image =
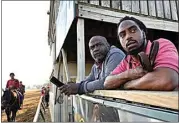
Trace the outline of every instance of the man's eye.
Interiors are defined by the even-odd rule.
[[[125,36],[124,32],[123,34],[122,32],[119,36],[122,38]]]
[[[99,43],[95,45],[98,47],[102,45],[103,44]]]
[[[91,49],[89,50],[93,50],[94,48],[94,46],[93,46],[89,48]]]
[[[131,28],[131,32],[134,33],[136,32],[136,28]]]

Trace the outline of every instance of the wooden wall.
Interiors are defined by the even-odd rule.
[[[178,12],[179,14],[177,7],[178,9],[178,0],[80,0],[78,1],[88,3],[90,4],[97,5],[114,9],[116,9],[133,13],[135,13],[143,15],[155,17],[170,20],[174,20],[174,21],[178,20]]]

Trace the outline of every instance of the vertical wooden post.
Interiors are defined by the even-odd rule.
[[[62,106],[62,114],[63,112],[62,117],[62,121],[60,122],[67,122],[68,121],[67,112],[68,114],[67,110],[67,106],[68,104],[67,100],[67,96],[64,96],[63,99],[64,100]],[[63,82],[66,83],[67,82],[66,80],[65,71],[65,67],[63,62]]]
[[[63,59],[63,63],[65,71],[66,79],[68,83],[70,81],[70,77],[68,69],[67,61],[66,54],[63,48],[62,49],[62,53]]]
[[[58,105],[57,103],[58,107],[56,111],[57,113],[58,114],[56,119],[58,119],[55,121],[60,122],[61,122],[62,116],[62,112],[61,114],[62,110],[62,107],[61,109],[62,105],[58,103]],[[59,58],[58,62],[59,60],[58,65],[58,76],[57,76],[60,81],[61,79],[60,73],[61,71],[60,72],[61,68],[62,59],[61,61],[62,57],[61,52],[59,54]],[[58,89],[56,86],[56,91],[59,92],[55,94],[57,94],[56,97],[57,97],[58,94],[58,97],[61,93],[62,92],[58,91]],[[56,101],[56,100],[55,99],[55,101]],[[57,99],[57,98],[56,98],[56,99]]]
[[[77,82],[79,82],[85,79],[85,39],[84,35],[85,37],[84,32],[84,19],[80,18],[78,18],[77,25]],[[78,97],[76,98],[79,98],[79,103],[75,102],[73,103],[77,103],[76,106],[78,106],[74,108],[80,108],[82,112],[84,112],[83,109],[82,107],[81,109],[82,103],[82,99]],[[80,109],[76,109],[78,110]]]
[[[77,27],[77,82],[79,82],[85,78],[85,44],[84,29],[84,19],[80,18],[78,18]]]
[[[70,118],[70,114],[72,113],[72,96],[68,97],[65,97],[66,104],[65,102],[66,112],[65,121],[67,122],[71,122],[68,120],[72,119]],[[66,82],[70,82],[70,74],[69,74],[67,61],[66,54],[63,48],[62,49],[63,63],[65,72],[66,80]]]

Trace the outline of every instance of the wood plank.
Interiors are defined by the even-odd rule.
[[[121,10],[120,9],[120,0],[112,0],[112,8],[117,9]]]
[[[170,1],[171,5],[172,16],[172,20],[178,20],[177,12],[176,3],[176,2],[172,0]]]
[[[139,0],[132,0],[132,12],[137,13],[139,13]]]
[[[176,3],[177,7],[179,13],[179,1],[177,0],[175,0],[177,4]]]
[[[78,18],[77,25],[77,65],[78,63],[77,70],[77,81],[81,81],[85,79],[85,44],[84,29],[84,19],[80,18]]]
[[[147,5],[147,1],[141,0],[140,0],[141,12],[141,14],[148,15]]]
[[[169,21],[156,19],[152,18],[129,14],[117,12],[115,11],[104,9],[101,7],[94,7],[90,5],[87,5],[79,4],[78,8],[79,10],[79,12],[77,16],[84,18],[86,18],[101,21],[112,23],[113,23],[117,24],[121,18],[123,18],[125,16],[132,16],[142,21],[146,26],[148,28],[162,30],[178,32],[178,23],[176,22]]]
[[[167,19],[171,19],[170,5],[169,0],[164,0],[164,6],[165,16]]]
[[[62,122],[68,121],[68,110],[67,112],[68,106],[67,108],[68,102],[68,97],[63,95],[63,103],[61,104],[61,108],[63,113],[62,114]],[[65,66],[63,63],[63,82],[66,83],[67,83],[67,79],[65,75]]]
[[[99,5],[99,0],[90,0],[90,4]]]
[[[160,1],[156,0],[156,4],[157,8],[158,17],[160,17],[164,18],[163,7],[162,2],[163,1],[159,0]]]
[[[108,7],[110,7],[110,0],[104,0],[106,1],[102,0],[101,2],[101,6]]]
[[[131,12],[132,10],[132,1],[130,1],[122,0],[122,10]]]
[[[78,2],[81,2],[88,3],[88,0],[78,0]]]
[[[103,96],[108,97],[121,99],[125,99],[125,100],[134,102],[146,104],[156,106],[167,108],[174,109],[178,110],[178,92],[176,91],[168,92],[146,91],[128,91],[112,90],[98,90],[91,94],[94,95]]]
[[[68,68],[67,61],[66,54],[63,48],[62,47],[62,52],[63,62],[65,73],[65,75],[68,83],[70,81],[70,77]]]
[[[149,15],[152,16],[156,16],[155,3],[155,1],[148,1],[149,7]]]

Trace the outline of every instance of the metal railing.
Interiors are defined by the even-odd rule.
[[[40,100],[36,111],[36,113],[34,117],[33,122],[38,122],[39,119],[39,116],[41,115],[42,119],[45,121],[45,118],[43,112],[45,113],[45,107],[43,102],[43,96],[40,97]],[[43,108],[44,111],[42,112],[42,110],[41,110],[41,106]],[[40,115],[39,115],[40,114]]]

